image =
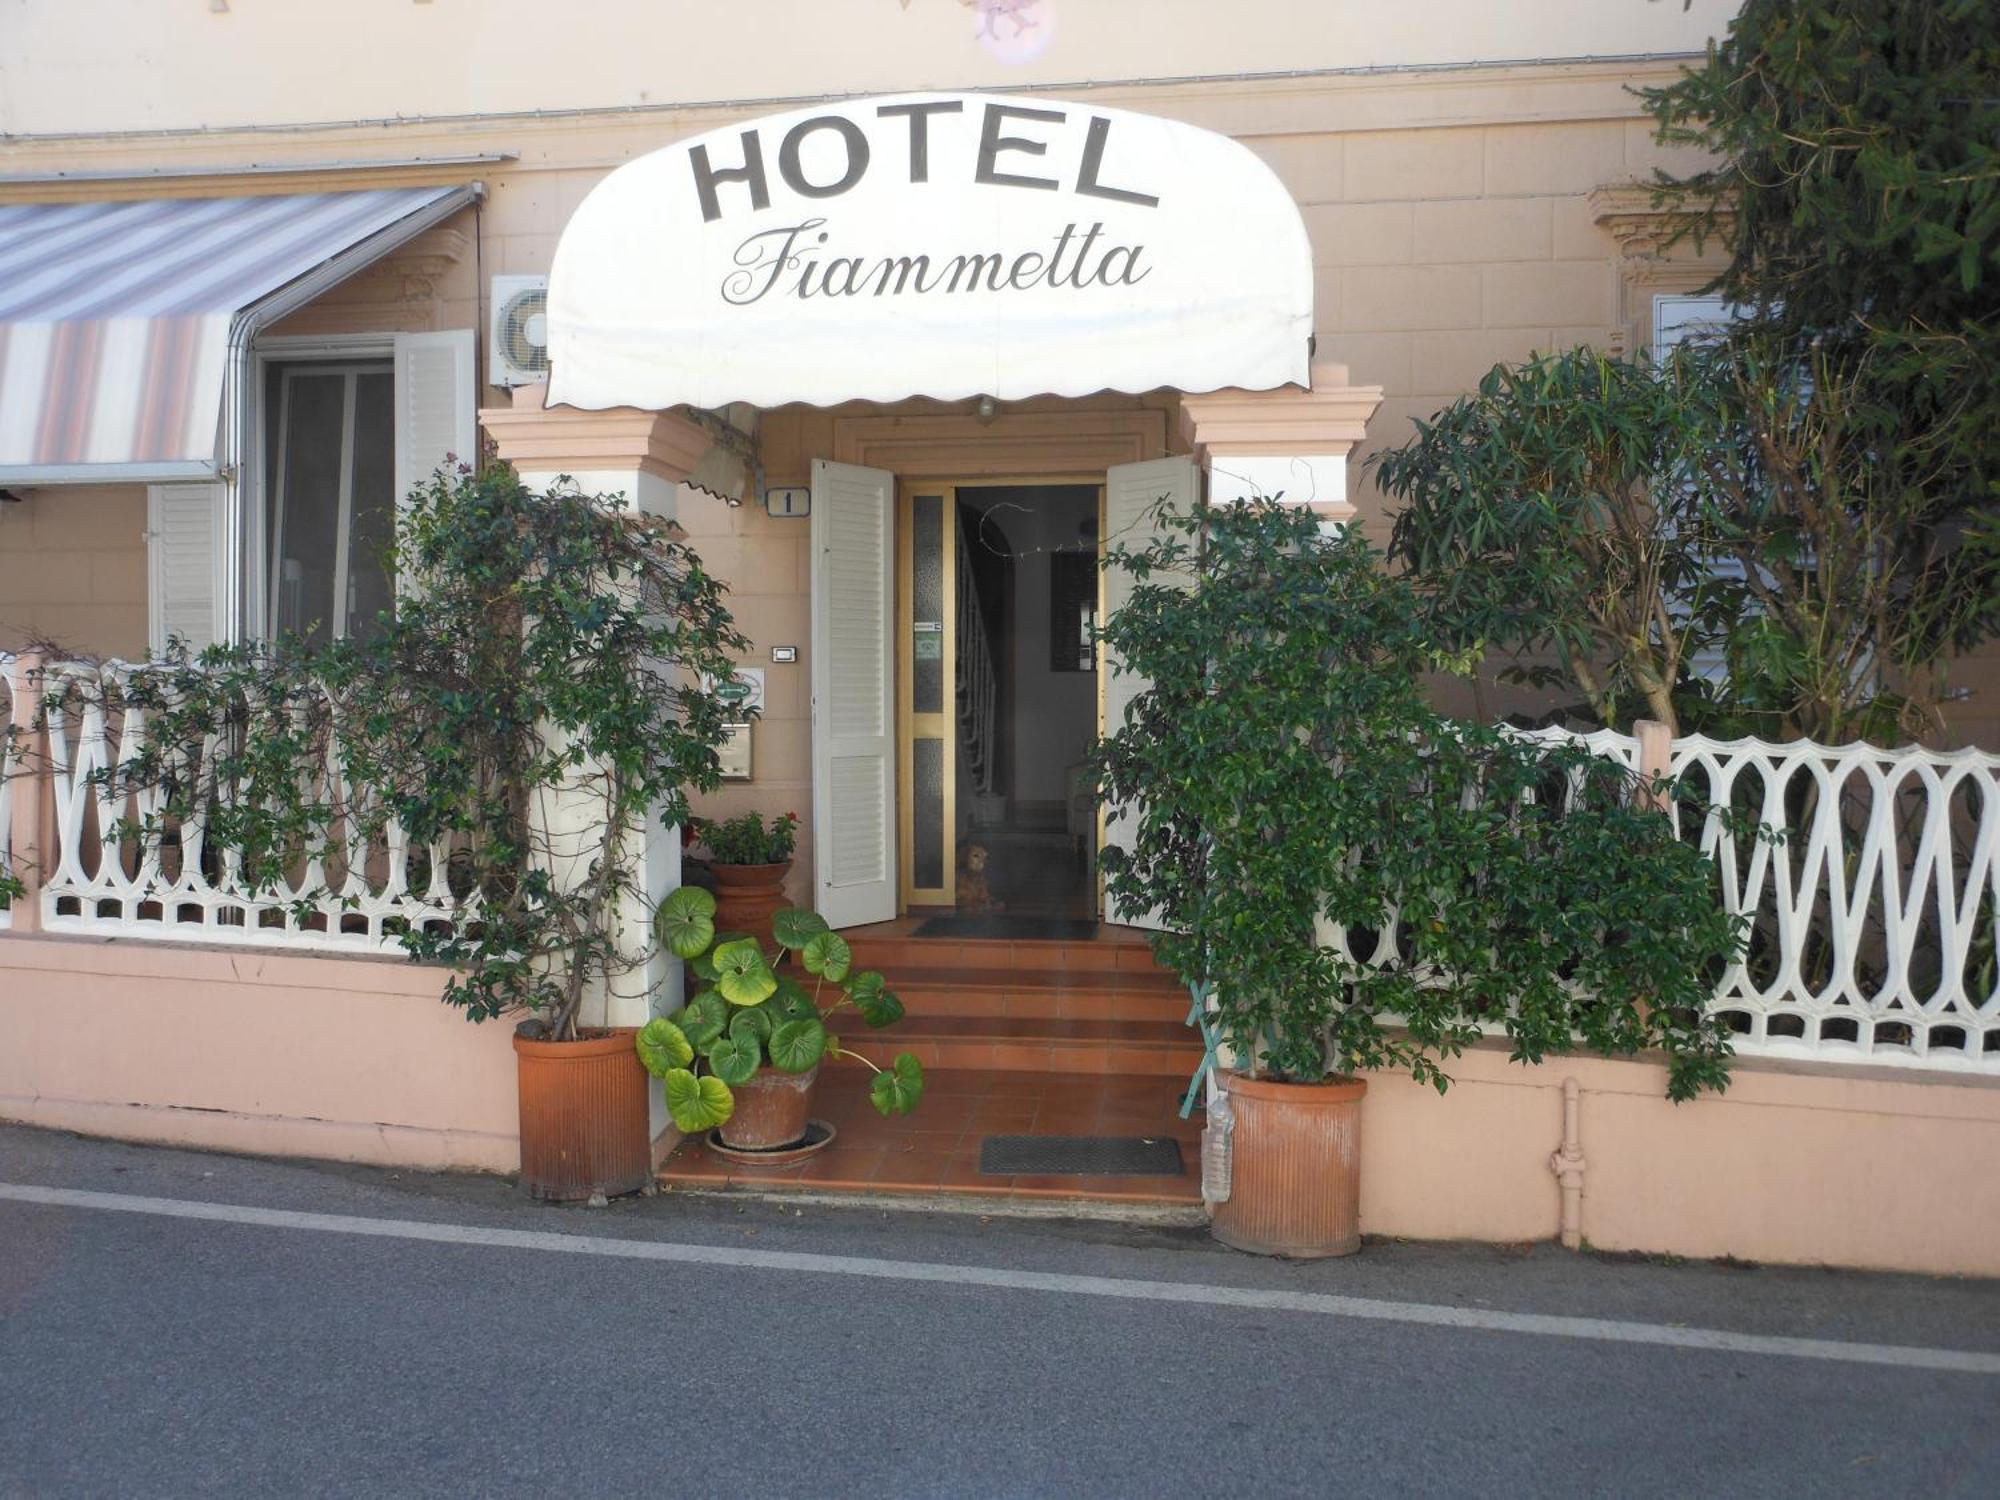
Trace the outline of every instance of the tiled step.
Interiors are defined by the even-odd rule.
[[[1162,971],[1147,973],[1076,973],[1072,971],[953,968],[899,965],[887,971],[890,985],[913,1017],[974,1016],[1007,1016],[1019,1018],[1184,1021],[1189,1007],[1188,996],[1173,976]]]
[[[911,1016],[888,1028],[836,1027],[842,1046],[881,1066],[907,1050],[928,1069],[974,1069],[1096,1075],[1115,1073],[1155,1077],[1190,1077],[1204,1055],[1197,1032],[1179,1022],[998,1016]]]
[[[883,1118],[869,1106],[862,1067],[846,1062],[823,1072],[814,1097],[813,1114],[834,1125],[838,1134],[826,1151],[788,1167],[745,1167],[711,1154],[699,1140],[685,1142],[665,1163],[659,1177],[670,1190],[747,1191],[795,1190],[1007,1198],[1098,1200],[1128,1204],[1200,1206],[1199,1118],[1183,1120],[1177,1115],[1182,1081],[1138,1075],[1112,1075],[1083,1080],[998,1070],[933,1070],[923,1100],[913,1115]],[[979,1170],[981,1142],[994,1134],[1168,1136],[1180,1142],[1183,1170],[1177,1177],[988,1176]]]
[[[1106,929],[1120,935],[1081,941],[916,938],[903,931],[867,927],[845,931],[857,967],[883,970],[895,988],[902,969],[970,969],[989,973],[1002,970],[1029,973],[1152,975],[1164,975],[1143,938],[1127,929]]]

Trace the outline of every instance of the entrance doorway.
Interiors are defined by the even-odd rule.
[[[1084,764],[1099,724],[1099,671],[1094,633],[1101,609],[1099,561],[1104,487],[1095,477],[1021,483],[905,484],[899,497],[898,660],[899,834],[902,905],[911,912],[950,910],[966,915],[1083,920],[1096,916],[1098,811]]]

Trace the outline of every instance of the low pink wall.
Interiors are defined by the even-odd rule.
[[[1595,1249],[1958,1274],[2000,1275],[2000,1080],[1740,1060],[1729,1092],[1676,1106],[1664,1099],[1665,1069],[1654,1062],[1561,1058],[1530,1069],[1507,1062],[1504,1046],[1483,1046],[1454,1061],[1446,1096],[1395,1076],[1372,1077],[1363,1115],[1362,1228],[1371,1235],[1506,1242],[1552,1239],[1560,1233],[1561,1195],[1549,1160],[1562,1142],[1564,1080],[1580,1085],[1581,1235]],[[127,1139],[417,1167],[515,1171],[518,1161],[515,1073],[507,1025],[471,1025],[438,1001],[439,973],[401,963],[0,933],[0,1118]]]
[[[1367,1234],[1512,1242],[1554,1238],[1560,1227],[1560,1191],[1549,1160],[1562,1141],[1564,1079],[1580,1084],[1579,1138],[1584,1161],[1580,1233],[1593,1249],[1956,1274],[2000,1275],[2000,1079],[1956,1079],[1943,1075],[1739,1059],[1728,1092],[1675,1106],[1664,1098],[1665,1067],[1647,1062],[1558,1057],[1534,1068],[1508,1062],[1505,1047],[1488,1045],[1450,1063],[1453,1085],[1445,1096],[1401,1078],[1372,1077],[1363,1115],[1362,1228]]]
[[[134,1140],[424,1168],[518,1170],[518,1107],[510,1024],[490,1021],[475,1026],[440,1002],[441,974],[391,958],[353,959],[0,933],[0,1119]]]

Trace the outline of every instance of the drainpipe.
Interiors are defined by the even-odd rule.
[[[1563,1086],[1563,1125],[1561,1143],[1550,1159],[1550,1168],[1557,1178],[1561,1195],[1560,1240],[1565,1249],[1578,1250],[1582,1244],[1582,1191],[1586,1164],[1580,1141],[1580,1086],[1573,1076],[1565,1080]]]

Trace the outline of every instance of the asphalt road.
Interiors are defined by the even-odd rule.
[[[1197,1230],[655,1198],[595,1211],[539,1208],[495,1180],[398,1174],[130,1147],[0,1127],[0,1495],[665,1494],[784,1496],[1341,1494],[1971,1496],[2000,1495],[2000,1284],[1605,1259],[1556,1251],[1372,1244],[1353,1261],[1291,1266],[1225,1252]]]

